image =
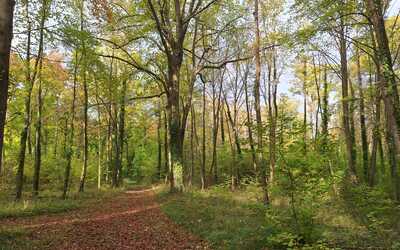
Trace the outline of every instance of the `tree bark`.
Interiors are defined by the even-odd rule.
[[[260,39],[259,16],[259,1],[255,0],[254,3],[255,32],[256,41],[255,42],[254,51],[256,67],[256,72],[254,88],[254,96],[256,117],[257,127],[257,152],[258,156],[257,162],[258,168],[260,172],[261,185],[263,190],[263,202],[268,205],[269,201],[269,197],[266,174],[266,169],[263,151],[263,136],[262,138],[263,131],[261,110],[260,99],[260,91],[261,69],[260,44]]]
[[[381,124],[380,126],[381,120],[381,96],[379,83],[380,79],[379,80],[380,74],[376,72],[376,76],[377,82],[375,88],[375,107],[374,126],[372,136],[372,145],[370,162],[369,164],[370,166],[368,174],[368,182],[369,186],[373,187],[376,183],[377,157],[377,151],[380,143],[381,133],[380,135]],[[370,72],[370,85],[372,85],[372,72]]]
[[[157,143],[158,147],[157,156],[157,165],[156,178],[159,180],[157,181],[161,180],[162,172],[162,142],[161,133],[162,119],[161,100],[159,103],[158,111],[157,116],[158,114],[157,133]]]
[[[250,103],[249,98],[248,90],[249,88],[247,83],[248,79],[249,68],[247,66],[245,74],[243,78],[244,89],[245,91],[246,112],[247,120],[246,124],[247,124],[248,135],[252,159],[252,163],[255,175],[258,176],[258,175],[257,162],[256,164],[257,159],[253,135],[253,130],[252,132],[253,127],[253,123]]]
[[[377,46],[375,60],[380,63],[376,65],[381,74],[380,83],[379,83],[384,105],[386,118],[386,139],[389,151],[389,160],[391,167],[391,175],[394,192],[394,198],[398,201],[400,201],[400,178],[398,172],[398,166],[400,150],[400,137],[399,133],[400,117],[400,107],[398,89],[396,83],[396,76],[393,68],[393,64],[388,39],[385,26],[385,22],[383,14],[383,5],[381,0],[365,0],[367,9],[373,28]]]
[[[346,144],[346,152],[348,172],[349,176],[352,181],[357,181],[356,168],[356,154],[351,133],[351,114],[349,102],[349,86],[348,69],[347,62],[348,64],[347,55],[347,44],[345,36],[345,29],[343,21],[341,19],[341,24],[339,34],[340,35],[339,39],[340,49],[339,47],[341,70],[340,70],[342,85],[342,101],[343,123],[344,133]]]
[[[203,190],[205,189],[207,184],[206,181],[206,132],[205,128],[206,120],[206,94],[206,83],[207,82],[203,81],[203,92],[202,99],[203,97],[202,122],[202,153],[201,172],[201,189]]]
[[[305,155],[307,152],[307,132],[308,128],[307,123],[307,60],[305,57],[303,63],[304,67],[303,74],[304,79],[303,80],[303,131],[303,148]]]
[[[42,0],[41,13],[40,29],[39,42],[39,56],[38,60],[40,60],[38,69],[39,73],[39,82],[37,98],[37,103],[38,107],[37,114],[36,133],[35,140],[35,160],[34,164],[33,187],[33,196],[36,197],[39,193],[40,170],[41,168],[42,144],[42,111],[43,107],[42,80],[43,54],[44,27],[47,16],[48,3],[47,0]]]
[[[35,60],[33,72],[31,70],[31,41],[32,25],[29,14],[29,4],[27,1],[25,4],[25,12],[28,24],[27,25],[27,42],[26,65],[26,82],[27,90],[25,98],[25,112],[24,123],[20,138],[20,148],[19,152],[17,172],[16,177],[16,200],[21,200],[22,195],[24,179],[25,155],[29,129],[31,124],[31,102],[33,89],[35,81],[37,76],[39,63],[41,60],[43,53],[43,40],[39,44],[38,55]]]
[[[7,109],[8,92],[9,80],[9,75],[10,53],[12,36],[13,26],[13,17],[15,2],[14,0],[0,0],[0,176],[2,172],[3,160],[4,131]]]
[[[328,129],[330,113],[329,115],[329,97],[328,82],[328,78],[327,67],[325,64],[324,67],[323,71],[324,71],[323,75],[324,81],[323,79],[323,83],[322,112],[322,127],[321,129],[323,138],[322,139],[322,150],[325,154],[327,151],[329,133]]]
[[[118,121],[115,121],[115,144],[116,149],[115,162],[115,168],[113,176],[113,187],[119,187],[122,182],[122,163],[123,147],[125,139],[125,112],[127,84],[127,79],[122,81],[122,88],[119,95],[120,97],[119,104]],[[115,116],[117,119],[117,114]]]
[[[85,41],[82,41],[82,48],[83,52],[82,56],[84,57],[83,63],[84,61],[83,70],[83,81],[84,103],[84,108],[83,112],[84,118],[84,155],[79,187],[79,192],[84,192],[87,173],[89,153],[88,146],[88,110],[88,90],[87,73],[86,50],[86,46]],[[82,0],[81,4],[80,15],[80,30],[84,32],[84,17],[83,13],[85,5],[83,0]]]
[[[75,63],[74,67],[73,88],[73,97],[71,107],[71,113],[69,128],[69,134],[67,130],[68,138],[67,147],[65,152],[66,158],[66,164],[64,176],[64,182],[62,198],[66,199],[68,194],[70,181],[71,169],[72,165],[73,149],[75,130],[75,126],[74,124],[75,120],[75,116],[77,89],[77,81],[78,67],[81,61],[78,55],[78,52],[75,52]]]
[[[363,167],[364,173],[364,180],[367,181],[368,179],[369,165],[368,160],[369,162],[369,151],[368,146],[367,129],[366,124],[365,111],[364,94],[362,77],[360,59],[360,55],[358,47],[356,50],[356,59],[358,84],[359,98],[359,109],[360,128],[362,148]]]

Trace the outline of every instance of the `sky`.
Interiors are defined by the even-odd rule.
[[[391,16],[395,16],[399,13],[400,7],[400,0],[392,0],[391,4],[388,11],[388,15]]]

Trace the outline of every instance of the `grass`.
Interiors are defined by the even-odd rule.
[[[255,193],[238,191],[234,196],[228,191],[222,188],[214,188],[206,192],[196,191],[181,193],[170,194],[164,190],[159,193],[159,199],[162,210],[178,224],[189,230],[193,233],[208,241],[214,249],[264,249],[266,239],[265,224],[265,208],[256,201],[257,197],[253,195]]]
[[[196,235],[208,241],[214,249],[353,249],[400,249],[399,234],[395,227],[385,227],[382,223],[386,220],[399,225],[398,212],[387,212],[374,222],[379,224],[373,225],[374,221],[363,222],[360,218],[364,217],[369,213],[358,211],[355,215],[341,200],[337,200],[332,197],[322,200],[316,208],[310,208],[306,203],[304,207],[299,207],[297,213],[300,225],[300,236],[286,199],[275,197],[273,204],[268,210],[258,200],[257,194],[262,193],[257,188],[250,186],[245,190],[233,192],[221,187],[213,188],[206,191],[192,191],[184,193],[168,193],[166,189],[161,189],[158,195],[162,210],[174,221]],[[298,236],[305,237],[303,244]],[[374,208],[374,215],[380,208]],[[370,204],[371,209],[375,206]],[[353,203],[352,207],[356,207]]]
[[[27,238],[30,232],[29,230],[18,228],[14,228],[12,229],[2,229],[0,232],[0,250],[24,250],[35,249],[40,249],[38,243],[32,243],[31,241],[27,240]]]
[[[60,213],[79,208],[110,196],[119,190],[98,191],[97,189],[90,189],[83,193],[77,193],[71,194],[69,198],[65,200],[60,198],[59,192],[42,192],[38,198],[34,199],[28,194],[24,194],[24,199],[18,202],[14,202],[13,197],[3,195],[0,198],[0,219],[11,218],[28,217],[46,214]]]

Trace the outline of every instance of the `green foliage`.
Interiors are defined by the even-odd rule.
[[[380,240],[383,246],[389,249],[397,249],[399,243],[400,233],[400,206],[392,200],[384,190],[376,189],[372,189],[364,185],[354,186],[347,185],[345,188],[343,199],[344,204],[350,213],[363,225],[364,225],[373,237]]]

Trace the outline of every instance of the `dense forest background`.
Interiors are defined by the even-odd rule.
[[[10,37],[1,31],[1,101],[0,162],[0,192],[6,203],[37,198],[48,194],[67,199],[74,193],[96,188],[102,190],[135,184],[166,183],[170,191],[187,193],[196,190],[225,189],[235,193],[248,188],[266,208],[268,220],[292,230],[276,233],[269,245],[300,244],[315,242],[323,236],[316,236],[314,225],[322,208],[340,206],[340,210],[323,210],[327,218],[344,210],[352,216],[361,215],[361,220],[386,249],[399,247],[400,155],[400,102],[398,89],[400,62],[400,14],[397,1],[377,0],[257,0],[249,1],[227,0],[133,0],[72,0],[22,0],[15,3],[11,52],[5,49]],[[11,12],[1,13],[8,8],[12,10],[13,1],[0,0],[0,28],[7,27]],[[10,59],[9,74],[6,57]]]

